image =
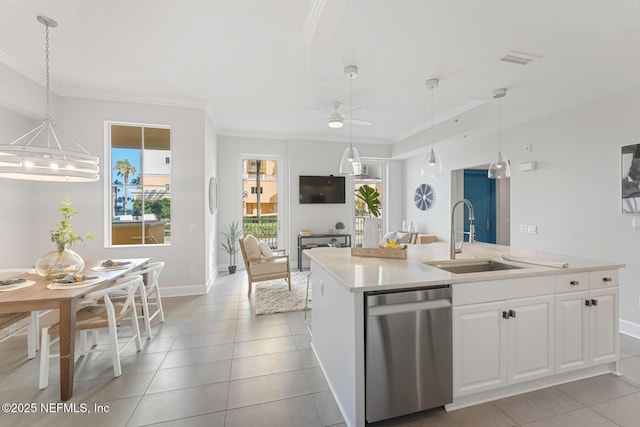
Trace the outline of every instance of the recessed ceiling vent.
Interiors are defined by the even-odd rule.
[[[503,57],[499,60],[506,62],[522,65],[526,65],[535,59],[541,57],[539,56],[525,53],[516,51],[510,51]]]

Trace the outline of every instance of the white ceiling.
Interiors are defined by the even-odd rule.
[[[337,130],[328,128],[326,120],[314,110],[330,112],[333,100],[349,106],[349,81],[342,72],[345,65],[358,65],[361,74],[353,83],[354,105],[363,106],[352,117],[374,121],[371,127],[353,126],[354,140],[392,143],[426,128],[430,117],[428,92],[424,83],[428,78],[440,77],[440,87],[434,92],[436,122],[491,101],[491,91],[502,86],[510,90],[502,102],[505,124],[520,122],[638,86],[640,82],[640,16],[638,0],[128,0],[3,0],[0,16],[0,61],[42,84],[44,69],[44,28],[35,18],[43,14],[58,21],[59,27],[51,30],[51,56],[52,88],[59,95],[203,107],[211,103],[219,133],[342,140],[349,139],[349,125]],[[511,50],[540,56],[526,67],[498,61]]]

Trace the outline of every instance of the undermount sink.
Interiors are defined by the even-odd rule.
[[[489,272],[507,270],[526,268],[489,259],[473,259],[471,260],[456,260],[432,262],[426,263],[430,266],[456,274],[472,273],[485,272]]]

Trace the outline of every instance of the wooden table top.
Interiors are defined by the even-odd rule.
[[[151,258],[130,258],[119,260],[132,262],[123,269],[107,271],[93,271],[92,268],[101,264],[103,260],[95,261],[86,261],[84,270],[80,273],[89,276],[94,276],[103,277],[105,280],[93,285],[68,289],[48,289],[47,286],[53,281],[35,274],[25,274],[14,276],[37,282],[34,285],[10,291],[6,291],[0,292],[0,313],[16,311],[23,311],[50,308],[57,308],[60,300],[78,298],[89,292],[102,288],[117,279],[137,269],[148,262]]]

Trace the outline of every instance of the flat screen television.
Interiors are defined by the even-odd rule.
[[[332,176],[299,176],[299,200],[300,204],[345,204],[345,176]]]

